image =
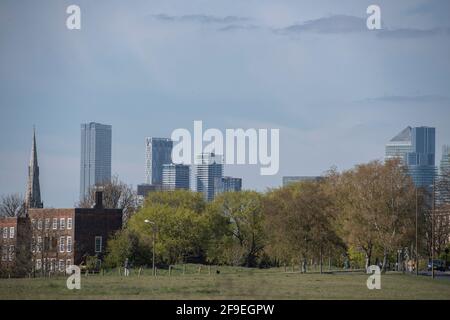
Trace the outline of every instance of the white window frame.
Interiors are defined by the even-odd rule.
[[[57,230],[58,228],[58,220],[57,218],[53,218],[52,227],[53,230]]]
[[[65,230],[65,218],[60,218],[60,230]]]
[[[103,240],[102,242],[102,236],[95,236],[95,241],[94,246],[95,246],[94,250],[95,248],[95,253],[101,253],[103,248],[102,249],[103,242],[102,244]],[[100,249],[98,251],[97,246],[97,240],[100,240],[100,244],[99,242]]]
[[[14,260],[15,250],[15,249],[14,245],[10,245],[9,248],[8,259],[10,262]]]
[[[36,252],[39,252],[37,253],[41,252],[42,248],[42,238],[43,237],[39,236],[38,235],[37,240]]]
[[[64,272],[65,270],[65,263],[63,259],[60,259],[58,264],[58,268],[60,272]]]
[[[6,245],[2,247],[2,259],[0,260],[4,261],[7,261],[8,255],[8,248]]]
[[[38,228],[37,226],[38,230],[42,230],[43,224],[43,223],[42,219],[39,219],[38,222]]]
[[[71,259],[67,259],[66,262],[66,269],[67,267],[72,265]]]
[[[69,230],[73,229],[72,228],[73,223],[72,218],[68,218],[67,221],[67,229]]]
[[[9,228],[9,235],[10,239],[13,239],[15,236],[15,227],[13,226]]]
[[[36,262],[36,270],[40,270],[42,267],[42,263],[41,259],[37,259]]]
[[[4,227],[3,230],[3,238],[6,239],[8,238],[8,227]]]
[[[59,251],[60,253],[64,253],[65,251],[65,237],[60,237]]]
[[[50,228],[50,218],[46,218],[45,221],[45,230],[49,230]]]
[[[66,242],[67,248],[67,252],[72,252],[72,238],[71,236],[67,236],[67,240]]]

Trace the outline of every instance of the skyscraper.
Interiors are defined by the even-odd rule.
[[[223,178],[223,163],[222,156],[211,153],[203,153],[196,156],[196,161],[193,167],[193,176],[191,188],[194,191],[203,193],[205,201],[210,201],[214,199],[215,191],[215,182],[217,178]]]
[[[440,174],[443,175],[446,173],[449,174],[450,172],[450,145],[444,145],[442,149],[442,157],[440,163]]]
[[[184,189],[188,190],[190,186],[190,169],[188,165],[176,164],[163,164],[163,181],[162,185],[164,190]]]
[[[215,183],[215,195],[217,195],[224,192],[238,192],[242,190],[242,179],[240,178],[231,177],[227,176],[228,177],[216,178]]]
[[[146,139],[146,157],[145,176],[145,180],[146,184],[158,185],[162,185],[162,179],[163,165],[172,163],[171,156],[173,144],[173,141],[167,138],[154,138],[150,137]]]
[[[407,127],[401,132],[386,144],[386,151],[385,158],[387,159],[400,158],[403,163],[408,167],[408,171],[414,182],[417,187],[431,188],[436,174],[435,159],[435,128],[427,127]]]
[[[80,200],[83,200],[89,193],[91,188],[109,182],[111,178],[112,138],[112,126],[92,122],[81,125],[81,152],[80,175]]]
[[[319,181],[323,178],[319,176],[283,176],[282,179],[282,185],[285,186],[286,186],[293,183],[300,182]]]
[[[39,169],[37,155],[37,151],[35,130],[33,129],[32,147],[31,152],[30,162],[28,168],[28,177],[27,190],[25,198],[25,204],[27,208],[43,208],[43,204],[41,200],[40,186],[39,177]]]

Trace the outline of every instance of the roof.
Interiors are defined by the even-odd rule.
[[[407,127],[393,138],[389,141],[392,142],[410,142],[411,140],[411,134],[412,128],[409,126]]]

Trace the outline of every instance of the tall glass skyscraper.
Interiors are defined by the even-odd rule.
[[[193,177],[191,187],[192,191],[203,193],[205,201],[210,201],[214,199],[215,191],[216,179],[221,179],[223,176],[223,160],[222,156],[211,153],[203,153],[198,155],[197,155],[195,163],[193,166]]]
[[[162,186],[164,190],[184,189],[188,190],[190,186],[190,169],[188,165],[176,164],[163,164],[163,182]]]
[[[401,132],[387,143],[386,146],[385,159],[400,158],[404,164],[408,167],[408,171],[417,187],[429,188],[433,185],[433,181],[436,175],[435,156],[435,128],[429,127],[407,127]]]
[[[81,153],[80,176],[80,200],[82,200],[88,195],[91,188],[109,182],[111,178],[112,138],[112,126],[92,122],[81,125]]]
[[[145,139],[146,145],[146,155],[145,176],[145,180],[146,184],[157,185],[162,185],[163,180],[162,176],[163,170],[163,165],[172,163],[171,159],[171,155],[173,146],[173,141],[167,138],[156,138],[150,137]]]

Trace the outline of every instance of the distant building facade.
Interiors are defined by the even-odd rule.
[[[150,137],[146,139],[146,143],[145,176],[145,183],[150,185],[162,185],[162,173],[164,164],[168,164],[172,163],[171,156],[173,145],[173,141],[167,138],[156,138]]]
[[[163,164],[163,177],[162,184],[163,190],[170,190],[183,189],[190,190],[190,168],[188,165],[176,164]]]
[[[298,182],[311,181],[319,181],[323,178],[319,176],[283,176],[282,179],[282,185],[285,186],[289,185],[290,184]]]
[[[214,199],[215,193],[215,183],[216,179],[223,177],[223,159],[221,155],[217,155],[213,153],[203,153],[196,156],[195,162],[193,166],[191,191],[203,193],[205,201],[210,201]]]
[[[233,177],[226,176],[221,178],[216,178],[215,183],[215,195],[217,195],[224,192],[238,192],[242,190],[242,179]]]
[[[30,226],[28,218],[20,217],[0,217],[0,277],[15,276],[25,276],[31,267],[31,254],[29,236],[31,232]]]
[[[401,132],[386,144],[385,153],[385,160],[398,158],[407,166],[409,174],[417,187],[431,188],[436,175],[435,156],[435,128],[429,127],[407,127]]]
[[[80,173],[80,201],[90,194],[89,193],[92,187],[101,185],[110,182],[111,178],[112,146],[112,126],[93,122],[81,125],[81,150]]]

